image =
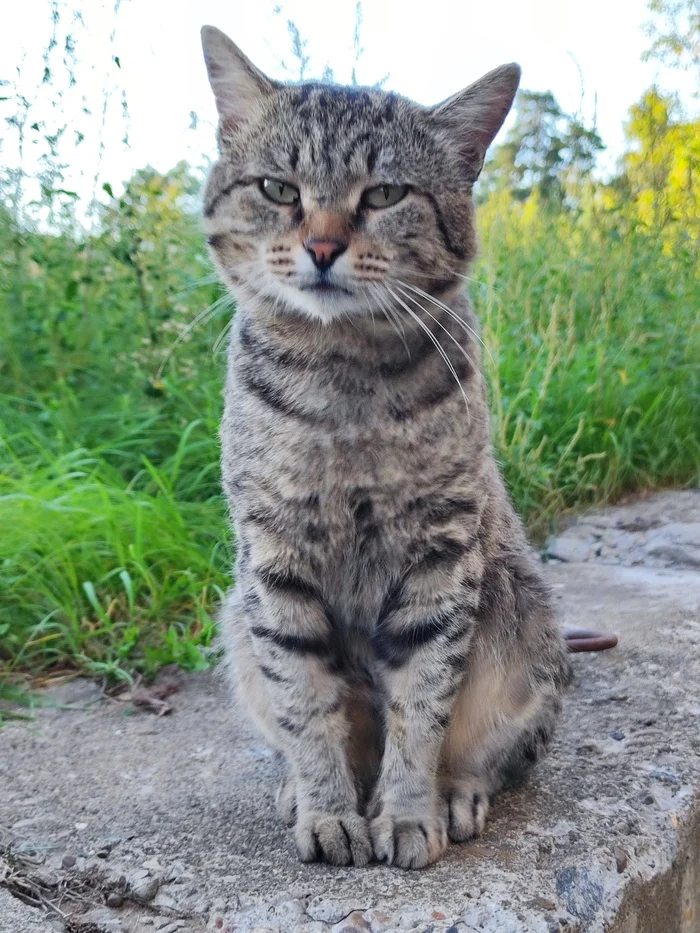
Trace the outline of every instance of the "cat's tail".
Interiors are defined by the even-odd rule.
[[[568,629],[564,631],[564,636],[569,653],[590,652],[594,652],[606,650],[613,648],[618,644],[618,640],[617,636],[611,633],[606,633],[593,630],[575,629]]]

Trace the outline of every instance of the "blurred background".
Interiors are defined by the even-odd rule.
[[[223,28],[271,77],[289,80],[318,78],[394,89],[425,104],[437,102],[506,60],[523,64],[523,87],[477,186],[481,248],[472,293],[483,327],[495,442],[510,491],[537,541],[572,511],[652,487],[697,485],[700,469],[700,0],[593,0],[584,7],[573,0],[496,0],[489,4],[433,0],[422,16],[393,0],[317,2],[245,4],[208,0],[114,0],[26,0],[4,11],[0,42],[0,697],[19,697],[25,687],[85,673],[126,682],[173,662],[192,670],[206,665],[216,603],[229,581],[233,549],[220,490],[217,437],[227,326],[235,309],[214,278],[199,226],[199,190],[214,152],[215,113],[201,57],[198,28],[206,21]]]

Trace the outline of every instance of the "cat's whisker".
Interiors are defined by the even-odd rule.
[[[453,276],[462,280],[472,285],[483,287],[498,291],[498,287],[452,269],[448,267],[443,270],[437,269],[431,273],[418,272],[414,267],[405,266],[399,269],[399,273],[435,281],[443,276]]]
[[[415,304],[436,323],[447,335],[457,347],[460,352],[473,370],[476,369],[475,363],[464,348],[444,324],[423,305],[410,295],[403,289],[397,286],[398,289],[407,299]]]
[[[213,317],[222,306],[231,306],[233,302],[230,294],[226,293],[196,315],[193,321],[181,332],[168,349],[157,371],[156,380],[160,380],[167,365],[176,349],[197,326]]]
[[[397,283],[405,288],[418,294],[446,312],[451,317],[469,334],[475,338],[481,345],[489,357],[491,362],[495,364],[493,357],[488,347],[479,333],[451,308],[443,302],[419,288],[410,284],[397,279]]]
[[[451,373],[455,379],[459,388],[465,403],[468,417],[469,417],[469,406],[468,399],[458,375],[453,365],[446,352],[437,339],[426,325],[420,318],[389,286],[385,285],[386,289],[389,293],[408,313],[414,320],[425,332],[436,348]]]
[[[218,273],[214,272],[204,276],[203,276],[195,280],[184,288],[173,297],[177,300],[190,294],[198,289],[211,285],[221,285],[221,281]]]
[[[499,290],[496,286],[491,284],[458,272],[453,270],[450,270],[452,274],[459,278],[460,278],[469,283],[495,291]]]
[[[217,337],[212,347],[212,352],[215,356],[219,352],[223,344],[230,332],[233,322],[233,318],[229,318],[224,327]]]
[[[373,286],[373,291],[378,304],[385,317],[404,344],[409,361],[411,357],[410,349],[405,337],[405,331],[399,317],[389,305],[385,304],[380,290],[378,286]]]

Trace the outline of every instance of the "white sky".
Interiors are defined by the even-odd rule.
[[[275,0],[122,0],[112,52],[120,57],[121,70],[111,64],[109,36],[113,21],[112,4],[93,0],[76,0],[63,10],[80,9],[86,28],[76,33],[80,63],[77,86],[66,97],[70,126],[86,132],[86,140],[76,151],[66,149],[70,187],[88,194],[99,162],[100,181],[109,180],[115,188],[136,168],[151,164],[164,171],[183,157],[196,164],[213,153],[215,112],[201,56],[199,27],[208,22],[226,31],[257,64],[272,77],[286,77],[280,61],[292,62],[285,20],[293,18],[308,41],[312,75],[320,75],[326,62],[334,68],[337,80],[349,80],[356,0],[280,0],[281,14],[273,14]],[[474,0],[430,0],[412,5],[409,0],[365,0],[359,81],[370,84],[388,73],[387,87],[427,104],[439,101],[498,64],[514,60],[523,66],[523,88],[552,91],[565,111],[576,111],[581,105],[580,67],[584,82],[582,112],[589,119],[596,107],[598,129],[609,150],[601,164],[610,169],[624,147],[623,124],[629,107],[654,80],[664,89],[676,90],[692,113],[696,107],[690,75],[640,60],[648,41],[641,30],[648,17],[645,0]],[[41,52],[50,33],[49,0],[3,0],[0,40],[0,77],[11,77],[19,64],[26,93],[31,97],[42,71]],[[102,90],[105,85],[113,88],[117,80],[125,90],[129,108],[129,150],[120,143],[124,128],[117,93],[109,99],[101,158],[98,146]],[[64,107],[41,97],[33,117],[60,113]],[[4,144],[0,157],[14,162],[12,135],[3,128]],[[95,115],[87,118],[78,108],[83,92]],[[191,110],[202,120],[196,133],[188,129]]]

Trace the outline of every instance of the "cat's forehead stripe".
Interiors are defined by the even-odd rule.
[[[372,174],[381,155],[383,143],[387,143],[392,152],[396,151],[396,135],[399,130],[396,120],[398,100],[397,94],[365,89],[336,87],[330,85],[306,84],[285,88],[278,100],[281,133],[288,137],[284,146],[287,163],[292,173],[318,174],[319,168],[328,179],[344,174],[343,169],[366,175]],[[411,136],[416,136],[415,127],[411,127]]]

